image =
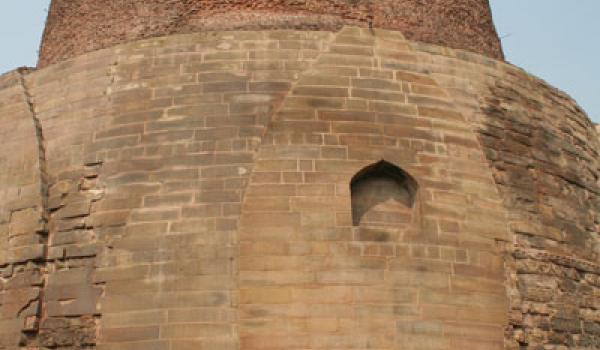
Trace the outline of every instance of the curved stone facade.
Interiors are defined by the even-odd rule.
[[[599,142],[592,123],[569,97],[515,67],[481,55],[410,41],[397,31],[344,26],[340,31],[271,30],[210,32],[153,38],[94,52],[33,72],[12,72],[0,78],[0,122],[5,146],[0,152],[4,170],[0,174],[0,349],[35,348],[78,349],[390,349],[594,349],[600,347],[600,266],[598,262]]]
[[[338,30],[344,25],[354,25],[399,30],[409,39],[477,52],[498,59],[503,59],[501,46],[492,21],[491,11],[487,0],[309,0],[242,0],[228,1],[206,0],[130,0],[126,1],[106,0],[52,0],[46,28],[41,46],[38,66],[43,67],[91,51],[138,39],[178,33],[223,30],[298,29],[311,30]]]

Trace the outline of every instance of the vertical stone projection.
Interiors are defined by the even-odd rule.
[[[0,349],[12,349],[28,344],[30,337],[36,335],[42,305],[43,267],[47,229],[45,207],[45,180],[37,128],[29,94],[25,87],[22,72],[15,71],[0,76],[0,139],[3,145],[0,154],[1,171],[0,176]]]
[[[54,66],[44,71],[27,75],[26,80],[44,137],[48,185],[47,198],[48,224],[48,237],[45,244],[43,297],[37,334],[30,342],[29,348],[84,349],[95,348],[100,318],[98,302],[103,293],[103,286],[95,281],[95,273],[100,266],[97,259],[105,247],[101,242],[103,226],[110,224],[109,220],[98,220],[101,214],[96,208],[105,191],[98,182],[98,174],[102,163],[90,161],[86,156],[93,144],[95,130],[104,124],[103,116],[108,112],[108,99],[105,93],[111,80],[108,74],[109,61],[100,54],[93,54],[77,62]]]
[[[334,36],[328,47],[299,78],[282,104],[260,146],[242,209],[239,243],[239,326],[241,347],[245,349],[321,349],[344,348],[402,349],[453,349],[464,347],[483,349],[502,349],[507,312],[501,243],[508,238],[504,211],[481,147],[466,121],[456,110],[448,95],[430,76],[412,71],[409,66],[417,57],[400,33],[346,27]],[[382,160],[413,175],[418,187],[412,207],[402,216],[404,223],[387,222],[369,227],[353,225],[350,183],[358,172]]]

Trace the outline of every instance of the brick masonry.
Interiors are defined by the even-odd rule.
[[[511,312],[507,346],[514,349],[545,346],[550,349],[581,348],[598,348],[598,272],[599,248],[598,244],[599,162],[597,133],[593,124],[577,104],[562,92],[528,76],[520,69],[504,65],[500,77],[495,62],[457,53],[449,54],[446,50],[420,44],[421,50],[427,51],[428,60],[420,60],[420,69],[430,72],[452,93],[463,114],[469,118],[477,131],[494,174],[495,181],[502,194],[505,206],[509,211],[509,223],[515,246],[506,263],[510,276],[508,283]],[[473,92],[479,96],[477,100],[473,99]]]
[[[0,174],[0,349],[39,348],[66,349],[336,349],[595,349],[600,343],[597,185],[599,139],[590,121],[569,97],[510,65],[476,54],[406,40],[400,32],[346,26],[336,32],[281,30],[212,32],[153,38],[97,51],[33,72],[11,72],[0,77],[0,117],[5,145],[0,154],[4,170]],[[404,222],[353,225],[350,184],[356,173],[383,160],[402,169],[417,182],[414,204],[399,212]]]
[[[273,0],[241,0],[227,1],[205,0],[53,0],[50,7],[46,28],[40,50],[39,68],[91,51],[138,39],[178,33],[223,30],[300,29],[311,30],[338,30],[344,25],[370,26],[402,31],[409,39],[477,52],[499,59],[503,58],[501,46],[492,19],[488,0]]]

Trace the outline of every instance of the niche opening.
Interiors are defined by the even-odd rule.
[[[398,167],[383,160],[363,169],[355,175],[351,181],[352,220],[354,226],[395,226],[408,223],[412,218],[412,210],[414,206],[418,185],[414,178]]]

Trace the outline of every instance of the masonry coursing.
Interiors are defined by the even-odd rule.
[[[138,39],[181,33],[204,31],[282,29],[329,30],[337,31],[344,25],[384,28],[402,31],[408,39],[464,49],[502,59],[503,53],[492,19],[491,10],[487,0],[258,0],[130,0],[126,1],[104,0],[52,0],[47,23],[40,49],[39,68],[91,51]]]
[[[35,348],[78,349],[336,349],[594,349],[600,345],[598,303],[600,268],[597,263],[599,141],[591,122],[570,98],[520,70],[485,56],[407,40],[400,32],[346,26],[338,31],[275,30],[211,32],[154,38],[97,51],[32,72],[11,72],[0,78],[0,121],[3,133],[0,215],[0,349]],[[405,170],[419,185],[406,225],[372,228],[352,224],[350,182],[355,174],[382,159]]]

